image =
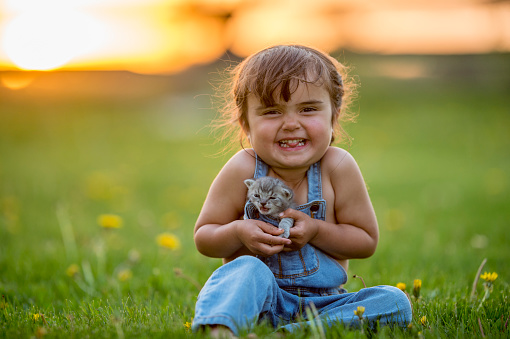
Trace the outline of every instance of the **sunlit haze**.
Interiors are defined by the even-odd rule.
[[[404,54],[466,54],[510,51],[510,2],[438,0],[409,2],[397,0],[371,1],[323,0],[314,1],[296,0],[264,0],[258,1],[220,0],[5,0],[0,3],[0,70],[45,70],[62,69],[85,70],[126,70],[142,73],[166,73],[179,71],[196,64],[212,62],[228,51],[242,57],[267,46],[280,43],[298,43],[307,44],[329,51],[347,49],[361,53]]]

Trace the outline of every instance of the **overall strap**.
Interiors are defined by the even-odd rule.
[[[321,174],[320,161],[311,165],[307,172],[308,186],[308,202],[319,200],[322,200],[322,187]],[[254,175],[254,179],[262,177],[267,176],[268,171],[269,167],[263,160],[259,158],[255,152],[256,160],[256,165]]]
[[[254,178],[256,179],[258,178],[267,176],[268,170],[269,170],[269,166],[261,160],[255,152],[256,160],[256,165],[254,174]]]
[[[322,200],[322,186],[321,173],[320,160],[309,167],[307,172],[308,186],[308,202],[319,200]]]

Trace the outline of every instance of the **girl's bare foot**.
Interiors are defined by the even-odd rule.
[[[213,325],[209,326],[210,330],[209,335],[213,338],[222,339],[233,338],[237,338],[229,328],[225,326],[221,325]]]

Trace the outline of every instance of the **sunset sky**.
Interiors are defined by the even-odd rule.
[[[108,0],[0,0],[0,70],[44,70],[61,69],[84,70],[127,70],[139,73],[172,73],[196,64],[213,62],[228,50],[242,57],[262,48],[279,43],[299,43],[312,45],[328,52],[344,48],[361,53],[404,54],[473,54],[510,51],[510,1],[455,0],[418,0],[414,1],[390,0],[369,1],[321,0]]]

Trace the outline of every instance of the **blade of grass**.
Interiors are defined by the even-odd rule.
[[[66,209],[61,202],[57,206],[56,212],[61,234],[62,236],[67,258],[70,261],[75,261],[77,257],[77,248],[74,234],[72,226],[69,215]]]

